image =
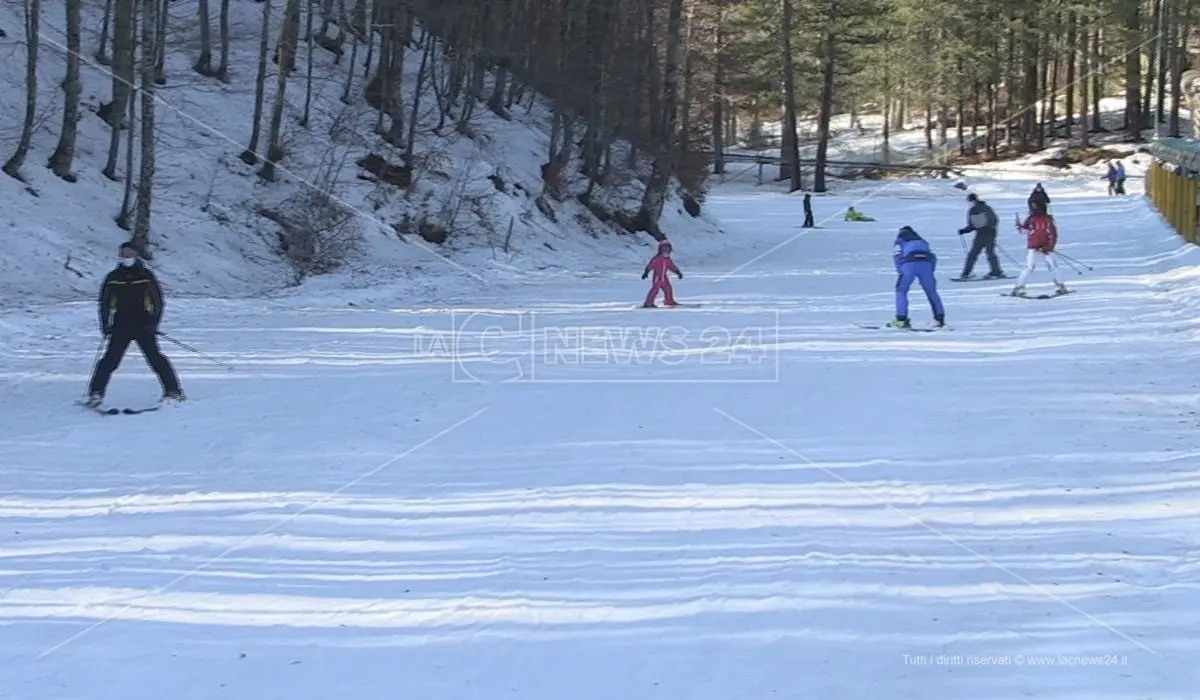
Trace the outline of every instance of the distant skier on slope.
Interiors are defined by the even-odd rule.
[[[1064,294],[1070,291],[1058,277],[1057,257],[1054,251],[1057,244],[1057,228],[1053,217],[1043,209],[1031,206],[1030,214],[1024,222],[1017,222],[1018,230],[1025,233],[1027,237],[1027,258],[1026,265],[1019,277],[1010,296],[1025,296],[1025,283],[1039,263],[1044,263],[1050,271],[1056,294]]]
[[[656,308],[656,299],[660,290],[664,293],[664,305],[671,307],[678,305],[673,296],[673,290],[667,272],[672,272],[682,279],[682,274],[670,256],[672,249],[671,242],[664,240],[659,243],[657,255],[653,256],[646,266],[642,276],[643,281],[653,273],[652,284],[644,303],[645,308]]]
[[[119,249],[119,266],[107,274],[102,284],[99,297],[99,317],[102,334],[108,339],[106,351],[95,367],[89,386],[89,396],[85,405],[97,408],[102,402],[111,376],[119,366],[129,345],[136,342],[147,362],[158,377],[163,388],[163,400],[181,401],[184,397],[172,365],[159,348],[156,335],[164,307],[162,291],[154,275],[140,259],[137,246],[131,241],[121,245]]]
[[[966,198],[971,205],[968,211],[967,225],[958,231],[959,236],[975,231],[975,236],[966,258],[962,272],[958,280],[965,280],[972,277],[974,266],[980,254],[985,251],[990,270],[984,279],[1001,279],[1005,277],[995,250],[997,234],[998,218],[993,209],[983,200],[979,199],[975,193],[969,193]]]
[[[1038,182],[1029,196],[1028,200],[1028,204],[1031,211],[1037,209],[1043,211],[1047,211],[1051,201],[1044,189],[1042,183]]]
[[[937,291],[935,274],[937,258],[928,243],[908,225],[899,230],[893,246],[893,260],[898,276],[896,284],[896,317],[888,326],[899,328],[912,328],[908,315],[908,292],[915,280],[920,284],[932,308],[936,325],[942,328],[945,324],[945,313],[943,303]]]

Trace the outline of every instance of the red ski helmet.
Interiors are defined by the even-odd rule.
[[[668,252],[672,250],[672,245],[669,240],[665,240],[660,241],[658,247],[659,252]]]

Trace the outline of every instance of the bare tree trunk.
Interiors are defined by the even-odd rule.
[[[1187,68],[1186,62],[1189,56],[1189,39],[1191,32],[1191,11],[1192,3],[1188,2],[1186,6],[1182,11],[1177,3],[1172,3],[1174,19],[1174,39],[1171,43],[1172,48],[1171,69],[1171,103],[1168,132],[1170,136],[1178,138],[1182,132],[1181,108],[1184,100],[1182,75]]]
[[[96,52],[92,55],[98,64],[106,66],[110,65],[111,59],[108,53],[108,45],[110,37],[110,23],[112,16],[113,4],[113,0],[105,0],[105,5],[101,29],[101,33]]]
[[[835,27],[839,20],[840,9],[838,0],[829,0],[829,15],[827,19],[821,59],[823,63],[822,74],[822,84],[818,117],[818,138],[813,188],[816,193],[826,192],[826,165],[830,135],[830,126],[833,110],[835,73],[837,60],[837,44]],[[926,127],[928,134],[928,119]]]
[[[1091,44],[1092,53],[1090,59],[1091,65],[1095,67],[1090,91],[1091,99],[1091,121],[1090,130],[1099,133],[1102,129],[1100,101],[1103,95],[1103,85],[1106,74],[1101,47],[1102,32],[1097,29],[1093,34]]]
[[[215,76],[222,82],[228,82],[228,65],[230,49],[230,37],[229,16],[230,0],[221,0],[219,23],[221,49],[220,62],[215,72]]]
[[[795,75],[792,46],[792,33],[794,29],[794,13],[792,0],[781,0],[780,48],[781,52],[783,105],[784,118],[782,126],[785,135],[792,140],[784,142],[788,147],[782,158],[782,167],[786,167],[790,182],[789,191],[796,191],[803,188],[802,173],[799,156]]]
[[[277,49],[278,61],[277,85],[269,130],[267,156],[259,174],[262,179],[269,182],[275,181],[277,164],[284,156],[281,138],[282,116],[286,98],[286,91],[289,73],[287,67],[293,65],[296,48],[295,41],[298,37],[299,11],[299,0],[286,0],[284,10],[284,20]]]
[[[123,189],[122,206],[116,220],[118,227],[130,232],[133,228],[132,224],[134,195],[134,167],[135,137],[136,131],[134,127],[136,120],[136,88],[131,93],[131,99],[127,100],[127,115],[126,120],[129,126],[127,130],[127,139],[125,164],[127,173]],[[136,24],[136,17],[133,23]]]
[[[1077,32],[1079,19],[1075,12],[1070,12],[1067,17],[1066,51],[1064,52],[1066,89],[1065,94],[1065,131],[1064,136],[1069,140],[1072,136],[1072,127],[1075,121],[1076,73],[1075,53],[1077,49],[1078,38],[1082,35]]]
[[[421,61],[419,65],[408,124],[408,131],[404,148],[406,163],[411,167],[415,144],[416,128],[419,116],[419,108],[427,74],[430,70],[429,65],[436,60],[434,53],[437,43],[436,38],[428,32],[425,32],[426,45],[422,53]]]
[[[890,32],[885,36],[883,49],[882,90],[881,112],[883,117],[881,138],[882,142],[882,149],[881,162],[885,164],[889,163],[890,149],[890,143],[891,81],[891,73],[889,65]]]
[[[115,10],[113,36],[114,47],[113,53],[112,98],[108,115],[111,129],[107,160],[103,172],[104,176],[113,181],[118,180],[117,168],[120,151],[121,133],[125,120],[125,116],[129,111],[130,92],[133,88],[135,79],[134,58],[135,50],[134,17],[136,10],[135,0],[115,0]],[[133,122],[128,122],[128,128],[133,129]]]
[[[205,76],[211,76],[214,72],[211,65],[212,52],[211,47],[211,34],[209,8],[209,0],[197,0],[199,27],[200,50],[198,59],[192,68],[198,73]]]
[[[309,125],[312,96],[314,61],[314,40],[313,19],[315,4],[313,0],[308,0],[307,7],[306,32],[306,45],[307,55],[305,99],[302,118],[299,123],[303,128]]]
[[[160,0],[158,10],[157,36],[161,37],[155,48],[154,60],[155,70],[155,81],[157,85],[166,85],[165,70],[166,43],[165,39],[168,27],[169,14],[168,11],[168,4],[169,0]]]
[[[38,50],[39,50],[41,0],[27,0],[24,4],[24,13],[27,50],[26,55],[26,95],[25,112],[22,129],[16,150],[3,166],[3,171],[12,178],[25,182],[20,172],[31,146],[32,135],[36,119]]]
[[[355,72],[355,69],[359,46],[359,38],[356,32],[352,38],[351,54],[348,63],[348,67],[346,79],[341,100],[344,104],[350,104],[352,100],[351,97]]]
[[[249,144],[240,156],[241,160],[249,165],[257,164],[259,158],[258,152],[265,98],[265,90],[269,50],[270,20],[271,16],[270,12],[271,0],[263,0],[262,24],[261,25],[258,64],[252,132]]]
[[[80,102],[82,87],[80,79],[80,53],[81,49],[80,26],[80,0],[66,0],[67,49],[66,74],[63,84],[64,95],[63,121],[58,143],[47,164],[55,175],[68,182],[75,182],[76,178],[71,172],[76,142]]]
[[[662,92],[660,130],[657,136],[657,148],[638,215],[638,228],[649,232],[656,238],[663,237],[657,225],[667,198],[670,181],[674,174],[677,151],[674,141],[678,118],[678,98],[681,79],[682,57],[682,26],[683,0],[669,0],[665,64]]]
[[[1156,84],[1155,109],[1155,134],[1160,133],[1160,125],[1166,123],[1166,107],[1167,85],[1170,74],[1170,46],[1169,42],[1173,32],[1174,19],[1170,9],[1175,3],[1168,0],[1159,0],[1159,35],[1155,44],[1156,48],[1155,65]]]
[[[725,173],[725,160],[724,153],[726,146],[725,116],[726,86],[724,39],[725,7],[725,0],[716,0],[717,14],[713,29],[714,65],[714,77],[712,101],[712,149],[714,154],[713,173],[719,175]]]
[[[156,100],[156,87],[160,72],[153,58],[159,54],[159,45],[164,37],[160,32],[163,26],[158,14],[163,8],[159,0],[143,0],[143,15],[141,31],[142,50],[140,144],[140,158],[133,240],[146,257],[150,256],[149,249],[153,188],[156,166],[155,114]]]
[[[1091,49],[1089,43],[1090,33],[1085,29],[1080,34],[1080,41],[1078,58],[1079,66],[1079,74],[1083,77],[1080,81],[1079,122],[1080,132],[1080,146],[1086,148],[1090,146],[1090,132],[1088,120],[1089,100],[1089,84],[1091,80],[1089,76],[1090,53]]]

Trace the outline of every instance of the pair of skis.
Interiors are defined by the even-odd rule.
[[[997,281],[1001,280],[1014,279],[1014,276],[1010,275],[1006,275],[1001,277],[962,277],[950,278],[950,282],[974,282]]]
[[[917,332],[925,332],[929,333],[938,331],[949,330],[947,327],[937,328],[914,327],[902,328],[891,326],[886,324],[878,325],[856,324],[859,327],[864,329],[879,330],[901,330]]]
[[[101,415],[134,415],[156,411],[163,407],[161,403],[146,407],[136,408],[122,408],[108,407],[101,405],[91,405],[85,402],[78,402],[78,405]]]
[[[1049,299],[1067,295],[1075,292],[1069,289],[1065,291],[1043,294],[1035,296],[1021,295],[1013,295],[1010,293],[1003,294],[1000,296],[1008,297],[1012,297],[1026,299]]]

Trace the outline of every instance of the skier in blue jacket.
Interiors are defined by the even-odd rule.
[[[918,282],[923,290],[932,308],[937,327],[944,327],[944,308],[936,287],[935,273],[937,258],[928,243],[908,225],[900,229],[893,246],[893,260],[898,276],[896,287],[896,318],[888,325],[898,328],[912,328],[908,316],[908,292],[914,281]]]

